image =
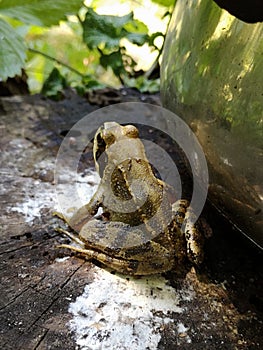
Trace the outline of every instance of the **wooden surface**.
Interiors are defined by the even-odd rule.
[[[65,260],[63,251],[55,248],[62,239],[54,229],[59,224],[59,220],[51,215],[57,201],[54,194],[53,175],[56,154],[64,132],[70,128],[79,118],[97,107],[71,93],[65,100],[56,103],[37,96],[9,97],[0,99],[1,197],[0,278],[0,349],[85,349],[77,344],[76,336],[68,324],[73,316],[68,310],[70,303],[83,293],[84,287],[94,279],[94,264],[73,256]],[[184,280],[177,279],[173,273],[165,274],[168,283],[173,286],[176,296],[188,289],[196,296],[191,300],[182,299],[180,307],[188,311],[180,313],[180,321],[188,325],[191,341],[183,334],[173,328],[173,322],[160,330],[160,340],[157,349],[259,349],[263,348],[262,333],[262,253],[235,231],[210,208],[206,208],[206,215],[214,231],[214,236],[207,244],[205,265],[197,275],[192,269]],[[172,314],[174,325],[177,321],[178,314]],[[122,349],[117,347],[112,343],[112,349]]]

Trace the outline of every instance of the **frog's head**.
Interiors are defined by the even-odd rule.
[[[131,125],[127,125],[123,126],[115,122],[105,122],[97,131],[94,138],[93,154],[96,168],[96,169],[101,177],[108,162],[113,161],[114,155],[110,152],[108,152],[109,147],[120,142],[118,152],[114,151],[115,154],[120,154],[129,157],[129,155],[125,146],[128,142],[130,140],[138,139],[139,134],[138,130],[135,126]]]

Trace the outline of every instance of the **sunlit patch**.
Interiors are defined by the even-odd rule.
[[[147,347],[153,350],[157,349],[162,335],[162,330],[168,325],[173,328],[178,337],[184,336],[187,342],[190,343],[192,338],[187,334],[188,328],[180,322],[174,323],[174,315],[182,313],[186,309],[179,306],[182,302],[192,300],[194,296],[194,292],[188,287],[181,290],[179,295],[176,290],[167,284],[167,280],[160,276],[156,276],[149,278],[134,279],[132,278],[126,279],[116,275],[113,275],[102,269],[94,268],[94,280],[86,286],[84,292],[73,302],[69,305],[69,311],[73,316],[69,326],[74,335],[76,343],[82,349],[119,349],[126,350],[130,349],[145,350]]]

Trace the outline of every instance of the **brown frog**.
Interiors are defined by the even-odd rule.
[[[144,275],[158,273],[174,269],[180,269],[187,261],[197,265],[203,261],[203,250],[204,236],[192,222],[195,222],[194,216],[186,200],[180,200],[172,204],[170,200],[170,186],[156,177],[147,158],[143,144],[139,138],[138,129],[132,125],[122,126],[115,122],[106,122],[97,132],[94,139],[94,146],[93,151],[96,168],[101,177],[101,182],[88,204],[80,208],[69,220],[61,216],[79,235],[59,229],[77,243],[77,246],[63,244],[61,246],[83,254],[117,271],[134,275]],[[93,218],[100,206],[103,210],[103,220]]]

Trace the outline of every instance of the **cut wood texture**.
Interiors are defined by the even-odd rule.
[[[51,214],[57,206],[54,188],[54,170],[56,155],[63,136],[77,120],[98,107],[70,92],[66,92],[64,100],[55,103],[40,96],[6,97],[0,98],[1,200],[0,274],[0,349],[7,349],[121,349],[262,349],[262,253],[221,218],[209,206],[205,210],[205,214],[215,233],[207,243],[205,264],[200,271],[190,270],[185,278],[178,278],[173,271],[162,276],[137,279],[116,275],[67,251],[55,248],[59,243],[68,241],[54,230],[62,222]],[[143,97],[131,90],[119,93],[120,101],[141,101]],[[159,103],[158,97],[146,95],[143,99],[151,103]],[[126,332],[122,337],[114,331],[114,327]],[[120,313],[117,320],[112,318],[116,310]],[[86,162],[92,166],[92,158]],[[131,297],[124,301],[129,292]]]

